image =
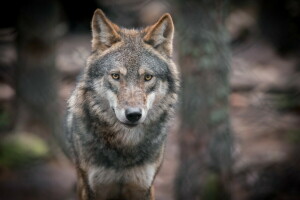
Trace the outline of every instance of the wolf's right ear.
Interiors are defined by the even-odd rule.
[[[102,10],[98,9],[97,8],[93,15],[92,24],[92,49],[93,51],[98,50],[103,51],[108,48],[112,46],[115,43],[121,40],[121,38],[119,34],[118,35],[119,28],[117,25],[112,23],[105,15]]]

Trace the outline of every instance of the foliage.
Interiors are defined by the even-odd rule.
[[[34,135],[25,133],[18,133],[20,134],[16,134],[10,135],[0,141],[0,166],[7,167],[18,167],[31,162],[34,161],[47,157],[49,150],[47,144],[40,138]]]

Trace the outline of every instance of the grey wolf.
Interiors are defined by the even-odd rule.
[[[170,14],[165,14],[153,25],[139,30],[122,28],[110,21],[101,10],[97,9],[93,15],[92,24],[92,51],[85,68],[68,102],[68,109],[66,117],[66,135],[68,154],[76,167],[78,178],[78,194],[80,199],[85,200],[98,199],[96,200],[116,199],[145,200],[154,199],[153,184],[154,179],[163,161],[164,151],[168,124],[174,113],[177,103],[180,80],[177,68],[172,60],[174,26]]]

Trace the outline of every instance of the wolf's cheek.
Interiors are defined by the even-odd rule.
[[[155,101],[155,96],[156,96],[154,92],[151,92],[148,96],[147,94],[147,99],[146,106],[147,110],[151,109],[153,105],[154,99]]]
[[[106,94],[107,95],[107,99],[109,103],[111,108],[113,109],[115,114],[117,118],[120,122],[125,123],[127,122],[125,115],[125,109],[119,107],[118,104],[118,100],[117,95],[113,92],[108,90]]]
[[[167,94],[168,88],[168,83],[165,81],[161,81],[163,82],[159,82],[159,84],[157,88],[153,93],[155,94],[151,103],[152,103],[151,106],[152,104],[151,108],[154,107],[155,107],[162,103],[161,101],[164,99]]]
[[[107,99],[109,103],[111,108],[116,109],[117,105],[118,105],[118,101],[117,96],[116,94],[109,90],[108,90],[106,94],[107,94]]]
[[[116,116],[119,121],[123,123],[127,123],[127,120],[125,114],[125,109],[121,109],[117,108],[115,110],[114,108],[115,114]]]
[[[167,93],[169,85],[167,81],[163,81],[162,83],[161,81],[158,89],[158,93],[162,96],[165,96]]]

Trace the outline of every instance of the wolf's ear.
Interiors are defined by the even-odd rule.
[[[94,13],[91,26],[92,26],[92,49],[95,50],[99,50],[103,51],[108,48],[112,46],[115,43],[121,40],[121,38],[119,34],[118,35],[119,27],[111,22],[100,9],[96,9]]]
[[[153,25],[145,29],[146,33],[144,37],[144,42],[149,44],[151,45],[160,52],[168,56],[169,57],[172,55],[173,43],[174,27],[172,19],[170,15],[171,14],[166,13]]]

